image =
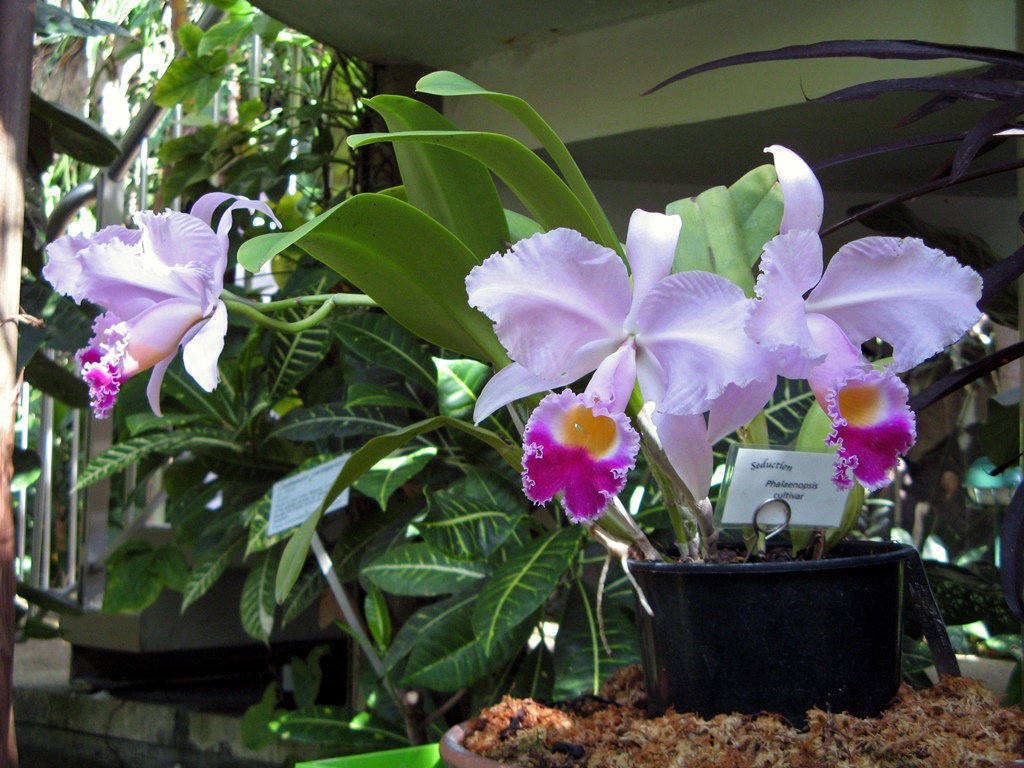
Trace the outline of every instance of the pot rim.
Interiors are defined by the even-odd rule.
[[[831,552],[839,554],[819,560],[804,560],[764,562],[718,563],[694,562],[661,562],[629,559],[630,572],[644,572],[652,574],[689,573],[697,574],[726,573],[732,574],[758,572],[792,572],[840,570],[885,565],[907,561],[918,552],[912,545],[891,541],[852,540],[839,543]]]
[[[441,740],[439,746],[440,753],[443,763],[451,768],[512,768],[506,764],[497,762],[481,756],[469,750],[462,745],[466,736],[465,723],[453,726],[446,731]]]

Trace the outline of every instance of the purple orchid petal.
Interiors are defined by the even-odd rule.
[[[475,404],[473,417],[474,423],[479,423],[500,408],[512,402],[553,388],[558,385],[537,377],[521,365],[512,363],[499,371],[486,383]]]
[[[223,302],[218,302],[212,316],[189,331],[182,340],[183,363],[186,371],[206,392],[213,392],[220,380],[218,361],[223,348],[228,327],[228,316],[227,309]]]
[[[713,444],[752,421],[768,403],[774,393],[778,377],[772,376],[764,380],[756,380],[742,387],[730,384],[711,404],[708,416],[708,440]]]
[[[689,415],[677,415],[655,411],[652,418],[665,453],[676,472],[696,500],[700,500],[708,496],[710,489],[714,468],[713,443],[709,438],[705,417],[701,414]]]
[[[583,397],[566,390],[545,397],[531,415],[524,432],[523,483],[524,491],[529,499],[539,504],[549,502],[558,492],[564,492],[563,503],[568,516],[574,522],[594,519],[600,516],[609,503],[624,487],[629,470],[634,467],[640,439],[624,414],[612,414],[603,409],[593,410],[587,406]]]
[[[891,473],[900,458],[914,443],[916,437],[915,418],[907,403],[909,395],[907,388],[890,369],[883,372],[871,369],[866,372],[854,370],[847,378],[834,382],[828,394],[825,409],[833,424],[833,430],[825,443],[837,447],[834,481],[839,488],[850,488],[850,474],[870,492],[887,485],[892,481]]]
[[[226,246],[228,233],[232,223],[231,212],[242,208],[252,213],[260,212],[266,215],[275,223],[281,224],[270,207],[264,202],[226,193],[214,192],[202,196],[193,205],[189,213],[202,221],[212,229],[215,229],[218,237]],[[216,227],[213,226],[213,216],[217,209],[229,200],[233,201],[231,205],[224,209]]]
[[[981,314],[977,307],[981,292],[981,278],[976,272],[959,264],[956,260],[914,238],[867,237],[843,246],[831,260],[819,284],[807,297],[807,311],[826,315],[836,322],[853,342],[858,344],[877,336],[893,345],[895,366],[898,371],[904,371],[930,357],[958,339],[980,319]]]
[[[630,332],[635,331],[636,317],[643,300],[656,284],[671,273],[682,221],[678,215],[668,215],[637,210],[631,215],[626,244],[626,254],[632,274],[633,294],[630,310],[624,325]]]
[[[839,488],[849,488],[852,482],[850,475],[870,491],[887,485],[891,480],[890,474],[900,455],[912,446],[916,435],[914,417],[908,406],[908,390],[889,368],[879,372],[868,363],[838,325],[826,316],[813,314],[808,316],[809,326],[817,342],[830,351],[825,361],[811,372],[808,380],[817,400],[832,422],[832,431],[825,443],[837,447],[834,481]]]
[[[794,230],[786,234],[778,236],[766,244],[761,260],[761,272],[754,287],[758,300],[747,326],[750,336],[773,353],[779,374],[791,378],[804,378],[813,366],[823,359],[824,351],[816,346],[807,327],[804,295],[819,282],[822,272],[822,251],[820,239],[816,233],[805,230]]]
[[[753,300],[747,298],[741,289],[726,279],[711,273],[694,271],[674,274],[662,280],[650,291],[641,307],[638,319],[639,332],[636,337],[638,374],[645,399],[655,401],[658,410],[681,415],[705,412],[729,384],[745,385],[755,380],[768,378],[775,372],[764,351],[748,337],[744,327],[753,308]]]
[[[587,240],[573,230],[558,229],[517,242],[507,254],[494,254],[472,270],[466,280],[470,304],[479,309],[495,322],[495,332],[512,359],[538,377],[558,386],[569,383],[594,370],[603,359],[616,350],[626,337],[623,322],[629,310],[631,291],[625,265],[615,252]]]
[[[584,393],[587,402],[590,407],[603,407],[612,412],[622,413],[627,406],[635,385],[637,372],[635,343],[629,339],[618,350],[603,360],[592,376]]]
[[[764,150],[773,154],[775,166],[784,201],[784,211],[779,234],[785,234],[793,230],[808,230],[817,233],[820,229],[823,217],[824,202],[821,187],[809,166],[795,153],[785,147],[774,145]]]

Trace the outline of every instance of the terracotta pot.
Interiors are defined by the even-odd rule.
[[[465,732],[463,725],[456,725],[448,730],[444,735],[439,745],[441,758],[445,768],[508,768],[506,764],[497,762],[480,756],[463,747]]]
[[[670,706],[708,718],[720,713],[778,712],[797,725],[803,725],[807,709],[818,708],[868,717],[879,715],[896,693],[901,681],[904,569],[915,552],[910,546],[891,543],[850,542],[834,549],[832,557],[817,561],[742,563],[721,565],[635,562],[630,567],[655,614],[636,609],[649,710],[660,715]]]

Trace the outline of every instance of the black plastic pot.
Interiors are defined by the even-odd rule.
[[[838,546],[826,560],[716,565],[634,562],[629,565],[655,614],[651,616],[638,606],[637,614],[649,711],[659,715],[669,707],[707,717],[722,713],[777,712],[799,726],[806,722],[805,712],[814,707],[866,717],[877,716],[893,698],[900,686],[903,628],[903,588],[906,565],[917,554],[912,547],[893,543],[851,542]]]

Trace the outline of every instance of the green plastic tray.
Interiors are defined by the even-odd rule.
[[[437,743],[412,747],[298,763],[295,768],[441,768],[441,762]]]

